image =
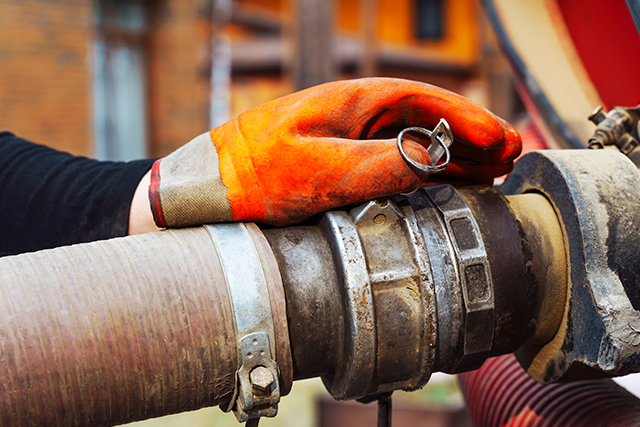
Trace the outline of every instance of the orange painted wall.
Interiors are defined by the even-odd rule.
[[[378,39],[383,46],[416,48],[421,51],[421,56],[430,57],[447,62],[470,64],[477,60],[479,48],[479,32],[477,3],[473,0],[446,0],[444,7],[444,30],[445,34],[442,40],[436,41],[421,41],[415,37],[415,0],[378,0],[377,29]],[[343,3],[355,0],[339,0]]]
[[[479,51],[479,25],[478,20],[479,8],[476,0],[445,0],[445,36],[442,40],[433,42],[426,42],[418,40],[415,36],[415,0],[375,0],[377,12],[376,23],[376,33],[381,45],[410,47],[422,50],[424,54],[440,58],[441,60],[469,64],[477,60]],[[361,20],[361,8],[362,0],[334,0],[336,31],[341,35],[357,36],[360,30]],[[279,13],[288,14],[292,9],[291,5],[294,0],[239,0],[238,4],[242,7],[250,7],[256,9],[262,9],[271,13]]]

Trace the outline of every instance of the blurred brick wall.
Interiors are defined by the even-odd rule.
[[[21,137],[80,155],[93,155],[93,69],[92,46],[95,39],[94,0],[0,0],[0,130],[10,130]],[[158,0],[151,3],[151,27],[148,46],[149,157],[166,155],[199,134],[208,130],[211,19],[210,0]]]
[[[151,156],[164,156],[203,132],[209,130],[209,102],[210,88],[209,84],[210,62],[211,19],[210,0],[161,0],[155,5],[150,46],[150,72]]]
[[[91,133],[90,82],[90,71],[87,66],[92,14],[91,2],[87,0],[48,1],[42,0],[0,0],[0,130],[9,130],[25,138],[78,154],[86,155],[91,153],[90,137]]]

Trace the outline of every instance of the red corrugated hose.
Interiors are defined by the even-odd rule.
[[[530,378],[518,363],[512,354],[487,360],[479,370],[458,375],[458,381],[473,420],[477,427],[570,427],[631,426],[640,425],[640,400],[611,380],[593,380],[562,384],[542,385]]]

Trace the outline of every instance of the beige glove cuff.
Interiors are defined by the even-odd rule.
[[[153,164],[149,195],[152,210],[156,224],[160,227],[183,227],[199,225],[207,223],[228,222],[232,220],[232,214],[230,202],[227,198],[227,188],[223,183],[220,175],[217,151],[208,132],[195,138],[168,156],[157,161]]]

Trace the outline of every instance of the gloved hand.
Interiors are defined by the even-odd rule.
[[[447,120],[454,136],[451,162],[444,174],[486,181],[509,172],[521,150],[520,136],[509,124],[481,107],[454,93],[423,83],[387,78],[369,78],[328,83],[283,97],[241,114],[238,118],[199,136],[170,155],[157,161],[152,169],[149,197],[156,224],[161,227],[181,227],[215,222],[250,221],[281,225],[297,222],[317,213],[339,206],[387,196],[415,188],[426,179],[427,175],[408,166],[399,153],[395,138],[400,130],[410,126],[420,126],[432,129],[442,117]],[[403,145],[409,156],[420,163],[431,164],[427,150],[415,141],[405,140]]]

